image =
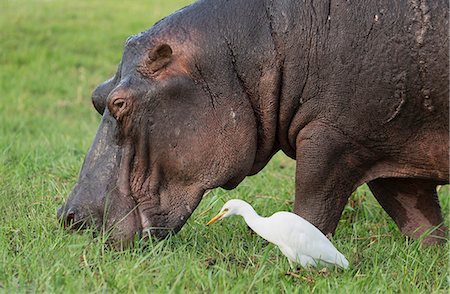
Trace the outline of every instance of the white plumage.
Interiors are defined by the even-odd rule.
[[[313,225],[301,217],[293,213],[287,212],[278,212],[269,217],[262,217],[257,214],[251,205],[242,200],[236,199],[231,199],[222,208],[219,214],[209,221],[208,225],[213,223],[218,220],[233,215],[238,215],[242,216],[249,227],[260,236],[270,242],[278,246],[281,251],[288,259],[291,265],[293,261],[304,267],[322,265],[336,265],[343,268],[348,268],[348,261],[334,246],[322,232]]]

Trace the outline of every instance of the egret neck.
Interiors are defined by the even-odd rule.
[[[277,244],[273,237],[272,231],[266,229],[271,226],[267,218],[262,216],[258,215],[251,205],[245,202],[241,206],[236,214],[242,216],[247,224],[253,231],[266,240],[275,244]]]

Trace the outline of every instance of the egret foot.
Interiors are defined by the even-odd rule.
[[[299,273],[289,271],[284,275],[289,276],[291,276],[298,279],[301,279],[301,275],[297,274]]]

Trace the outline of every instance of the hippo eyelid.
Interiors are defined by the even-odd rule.
[[[118,107],[119,109],[123,107],[126,102],[125,103],[125,99],[121,98],[117,98],[112,102],[114,106]]]
[[[126,99],[121,96],[117,96],[119,97],[112,97],[110,98],[109,107],[110,112],[116,117],[121,116],[123,113],[127,105],[127,99]]]

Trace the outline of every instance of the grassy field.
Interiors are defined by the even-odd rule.
[[[326,272],[305,269],[297,276],[284,274],[289,270],[288,262],[277,249],[249,231],[241,218],[232,218],[211,227],[204,226],[207,220],[217,213],[224,202],[232,198],[242,198],[250,201],[263,216],[281,210],[291,210],[294,187],[294,162],[280,154],[258,175],[247,179],[234,191],[214,190],[206,196],[199,207],[179,234],[167,240],[122,252],[106,250],[101,237],[93,238],[91,232],[73,234],[61,229],[55,219],[56,209],[67,196],[75,182],[84,156],[92,140],[99,122],[99,117],[91,105],[90,93],[98,83],[112,75],[120,59],[123,43],[129,35],[146,29],[161,17],[190,2],[157,0],[145,1],[46,1],[2,0],[0,6],[0,292],[48,292],[52,293],[119,292],[169,293],[174,292],[266,292],[377,293],[446,293],[449,289],[449,246],[423,248],[418,242],[406,240],[364,186],[354,193],[346,208],[333,241],[338,249],[346,255],[352,266],[346,271],[333,270]],[[440,200],[449,226],[449,187],[440,188]]]

